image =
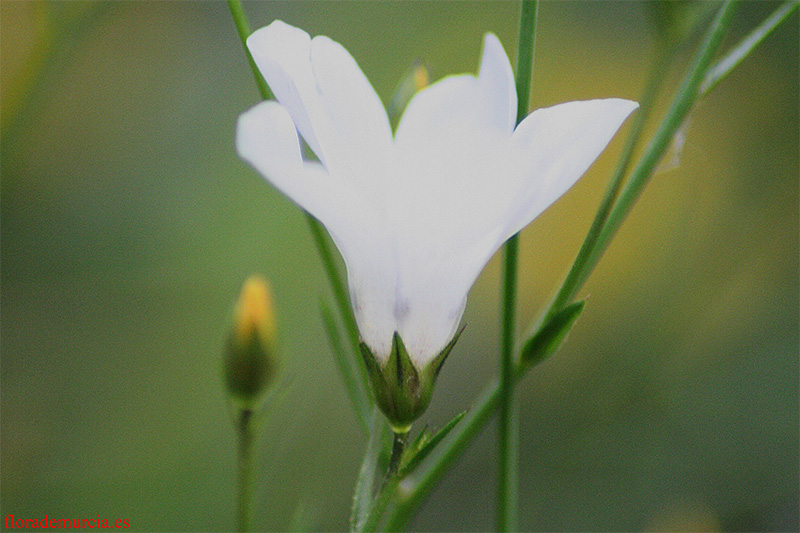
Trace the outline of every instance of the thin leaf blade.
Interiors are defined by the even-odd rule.
[[[457,415],[431,437],[424,439],[421,434],[415,442],[418,448],[401,466],[399,472],[399,477],[402,479],[411,473],[434,449],[465,416],[468,412],[464,411]]]
[[[524,343],[521,352],[521,366],[523,371],[551,356],[563,342],[585,307],[585,299],[567,306],[558,312],[530,338]]]
[[[377,408],[373,408],[369,427],[369,437],[365,454],[359,472],[354,493],[350,519],[351,531],[363,531],[373,504],[373,490],[377,476],[380,455],[382,451],[383,432],[380,426],[380,415]]]
[[[325,332],[331,347],[334,359],[354,409],[363,429],[367,431],[370,426],[370,416],[371,404],[368,394],[363,388],[348,354],[344,349],[337,325],[332,312],[325,303],[321,301],[320,306]]]

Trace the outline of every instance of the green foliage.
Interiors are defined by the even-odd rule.
[[[320,307],[326,334],[330,345],[332,354],[349,397],[355,411],[364,430],[369,434],[369,421],[372,404],[368,391],[363,387],[363,383],[359,378],[359,371],[352,356],[344,348],[334,316],[327,304],[321,302]]]
[[[569,305],[558,312],[533,335],[523,345],[520,351],[520,374],[524,373],[531,367],[541,362],[551,356],[563,342],[585,307],[585,299]]]
[[[455,417],[433,435],[430,434],[427,427],[423,429],[415,440],[410,446],[404,455],[398,473],[399,477],[403,478],[412,473],[415,469],[435,448],[465,416],[467,412],[465,411]]]
[[[363,531],[370,512],[373,506],[373,494],[375,483],[378,478],[378,472],[381,455],[385,448],[386,434],[385,428],[376,409],[373,412],[369,427],[367,447],[359,472],[353,498],[350,520],[351,531]]]

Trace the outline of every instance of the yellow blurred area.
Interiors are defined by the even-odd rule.
[[[232,131],[239,114],[258,101],[257,93],[225,2],[0,2],[1,221],[0,497],[3,515],[128,518],[134,531],[225,531],[234,525],[235,441],[222,386],[220,360],[229,314],[244,280],[255,273],[271,280],[289,391],[267,420],[255,523],[264,529],[342,530],[347,527],[352,492],[366,439],[361,435],[322,331],[319,302],[332,300],[301,212],[235,156]],[[582,292],[589,304],[561,351],[531,374],[521,385],[521,525],[532,530],[798,530],[798,17],[796,12],[693,111],[682,144],[656,174]],[[516,2],[275,2],[245,2],[253,29],[279,19],[341,42],[355,57],[385,103],[413,62],[422,60],[433,81],[452,73],[476,71],[483,33],[494,31],[514,61],[518,7]],[[645,2],[542,2],[532,88],[532,109],[581,98],[639,98],[653,60],[657,34]],[[520,329],[531,323],[557,287],[579,248],[624,141],[625,128],[582,180],[521,234]],[[464,334],[445,365],[424,422],[438,427],[466,408],[497,370],[500,262],[496,256],[471,292]],[[494,526],[494,427],[490,425],[435,492],[410,527],[421,530],[488,530]],[[779,6],[779,2],[742,2],[726,50]],[[659,108],[663,112],[691,55],[692,45],[678,55]]]

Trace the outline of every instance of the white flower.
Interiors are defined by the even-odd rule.
[[[240,116],[237,132],[237,152],[271,183],[325,225],[346,262],[351,299],[362,339],[382,364],[388,360],[396,331],[415,366],[422,370],[454,337],[465,308],[467,293],[487,261],[509,237],[522,229],[572,186],[599,155],[637,104],[620,98],[572,102],[534,111],[515,128],[517,102],[511,65],[496,35],[486,33],[479,75],[450,76],[416,93],[403,115],[394,136],[379,97],[349,53],[341,45],[322,35],[312,39],[302,30],[277,21],[255,32],[246,43],[278,101],[264,101]],[[319,158],[320,163],[303,161],[297,131]]]

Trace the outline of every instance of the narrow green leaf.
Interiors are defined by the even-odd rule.
[[[732,51],[712,66],[706,74],[700,89],[700,94],[704,95],[708,92],[723,78],[730,72],[745,58],[777,27],[800,5],[800,0],[790,0],[785,2],[774,12],[735,46]]]
[[[523,371],[551,356],[562,343],[585,306],[585,299],[569,305],[557,313],[523,344],[521,352],[521,366]]]
[[[409,450],[411,453],[407,459],[402,463],[398,474],[401,479],[410,474],[434,449],[465,416],[468,411],[464,411],[456,416],[431,437],[427,436],[427,428],[420,435]]]
[[[343,348],[340,334],[331,309],[322,301],[320,304],[324,327],[337,366],[351,402],[363,429],[367,432],[369,425],[371,403],[369,399],[368,392],[364,390],[353,366],[352,359]]]
[[[380,416],[377,409],[373,409],[368,428],[369,436],[367,447],[358,476],[354,493],[350,519],[351,531],[363,531],[369,512],[373,505],[373,489],[377,475],[380,455],[382,451],[382,438],[385,432],[381,430]]]
[[[408,446],[408,450],[409,456],[415,454],[428,442],[430,435],[428,428],[428,424],[426,424],[424,428],[419,433],[413,442]]]

